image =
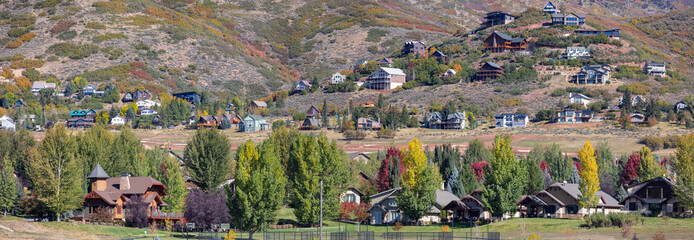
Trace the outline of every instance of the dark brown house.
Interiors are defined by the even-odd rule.
[[[504,75],[505,73],[503,68],[497,64],[492,62],[486,62],[478,69],[475,78],[476,80],[481,81],[491,79],[496,79]]]
[[[310,130],[319,129],[321,128],[321,124],[320,123],[317,119],[313,118],[306,118],[302,124],[299,129],[302,130]]]
[[[307,118],[313,118],[318,117],[321,113],[321,112],[317,107],[312,105],[307,111],[306,114]]]
[[[493,32],[484,42],[484,47],[485,51],[489,51],[495,53],[510,51],[514,52],[515,51],[525,51],[527,48],[527,41],[523,38],[513,38],[506,34],[499,32]]]
[[[675,185],[670,179],[663,177],[659,177],[636,184],[630,185],[626,187],[628,196],[619,203],[624,205],[624,210],[635,212],[652,216],[666,216],[683,214],[686,210],[683,206],[681,202],[674,193],[673,189]]]

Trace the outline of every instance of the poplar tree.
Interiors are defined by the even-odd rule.
[[[106,164],[100,163],[109,176],[119,176],[123,173],[129,173],[135,176],[144,176],[151,171],[142,171],[146,169],[139,168],[139,161],[143,160],[144,148],[139,137],[135,136],[132,131],[127,128],[123,128],[120,134],[115,136],[112,143],[109,147],[111,151],[108,158],[110,158]]]
[[[82,178],[82,187],[84,192],[86,193],[90,182],[87,178],[88,175],[96,165],[98,162],[102,166],[106,166],[105,171],[109,172],[108,170],[111,153],[116,151],[112,144],[114,139],[113,135],[99,124],[97,124],[87,130],[79,140],[79,153],[82,160],[83,175]],[[118,175],[110,175],[114,177]]]
[[[19,199],[17,192],[18,183],[16,178],[14,174],[14,170],[11,164],[0,155],[0,208],[3,212],[3,216],[6,216],[7,212],[12,208],[16,206],[16,204]]]
[[[583,147],[579,152],[579,157],[581,160],[582,171],[580,173],[581,180],[580,185],[581,196],[579,198],[579,203],[585,208],[589,209],[595,206],[599,203],[599,198],[595,195],[600,189],[598,174],[598,168],[594,154],[595,151],[589,141],[586,141]]]
[[[184,157],[187,169],[194,183],[204,191],[208,191],[216,188],[224,181],[231,169],[229,169],[231,159],[229,140],[216,129],[206,129],[202,128],[197,130],[195,135],[188,142],[184,150]]]
[[[544,189],[544,178],[538,162],[534,159],[530,158],[530,154],[527,158],[524,158],[523,162],[525,169],[527,173],[527,179],[523,193],[523,194],[528,195],[532,195]]]
[[[322,123],[323,127],[329,127],[329,123],[328,112],[327,98],[324,98],[324,102],[323,103],[321,115],[322,119]]]
[[[49,130],[37,150],[31,150],[33,151],[29,164],[29,175],[32,180],[34,188],[34,192],[38,199],[46,203],[48,209],[56,215],[58,221],[61,221],[60,215],[65,212],[77,209],[81,206],[83,194],[81,185],[83,176],[76,138],[68,134],[64,126],[59,125]]]
[[[524,188],[523,183],[523,168],[517,160],[511,145],[511,139],[509,135],[496,135],[492,151],[492,158],[489,166],[485,168],[485,176],[486,180],[483,187],[482,199],[492,216],[502,217],[504,213],[511,213],[517,211],[516,201],[519,199]]]
[[[389,165],[389,170],[388,177],[389,189],[396,188],[401,186],[401,179],[402,181],[401,175],[404,171],[404,167],[402,163],[402,152],[394,147],[390,147],[387,151],[386,156],[386,160]]]
[[[401,194],[395,198],[402,212],[415,221],[417,221],[428,212],[436,201],[437,178],[434,168],[427,164],[427,160],[422,148],[422,143],[415,137],[402,151],[403,155],[402,162],[405,169],[403,176]]]
[[[564,156],[560,148],[557,144],[553,144],[552,146],[545,150],[545,159],[549,166],[549,171],[552,178],[554,182],[562,182],[569,179],[571,175],[572,168],[573,162],[568,156]]]
[[[229,208],[229,213],[233,220],[241,225],[240,228],[249,232],[249,237],[251,240],[254,232],[264,230],[265,226],[273,222],[276,215],[283,202],[284,193],[286,180],[281,162],[276,153],[272,141],[266,141],[260,146],[256,148],[250,140],[240,146],[237,150],[236,158],[237,162],[236,169],[235,189],[232,190],[228,184],[225,189],[227,196],[227,204]]]
[[[156,170],[154,176],[166,186],[166,193],[168,194],[161,199],[169,205],[163,209],[166,211],[173,212],[179,212],[183,211],[186,198],[188,192],[185,185],[185,178],[180,167],[181,165],[178,159],[171,156],[167,153],[157,149],[148,150],[148,155],[153,155],[157,157],[148,157],[151,158],[156,158],[155,164]]]
[[[682,200],[685,207],[691,208],[694,207],[694,135],[686,135],[680,139],[680,142],[675,154],[676,156],[674,161],[671,166],[677,177],[677,185],[674,189],[677,196]]]
[[[475,139],[470,142],[463,158],[463,163],[466,164],[475,163],[473,162],[489,161],[491,158],[491,154],[482,141],[478,139]]]
[[[651,151],[647,146],[643,146],[639,152],[640,158],[640,163],[638,173],[642,181],[647,181],[654,178],[664,176],[666,173],[665,169],[661,167],[656,161]]]

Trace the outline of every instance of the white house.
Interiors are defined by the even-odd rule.
[[[591,99],[591,98],[579,93],[573,94],[574,93],[569,93],[569,104],[576,104],[583,105],[585,108],[590,103]]]
[[[666,67],[665,63],[646,63],[644,66],[644,73],[654,76],[661,76],[665,75],[666,71]]]
[[[510,127],[526,127],[529,121],[529,117],[527,115],[523,114],[497,114],[499,115],[495,115],[495,125],[497,128]]]
[[[157,102],[153,100],[148,99],[146,100],[141,100],[136,102],[136,104],[138,107],[139,108],[151,108],[155,106],[160,106],[160,103]]]
[[[406,80],[406,75],[401,69],[381,67],[372,74],[366,81],[366,86],[371,89],[379,90],[390,89],[394,89],[404,84]]]
[[[158,112],[154,110],[150,109],[142,109],[140,113],[141,116],[155,115],[159,113]]]
[[[111,125],[124,125],[126,121],[125,118],[118,116],[117,116],[111,119]]]
[[[5,116],[0,117],[0,129],[3,130],[12,130],[12,131],[16,130],[16,127],[14,122],[12,118],[8,116],[5,115]]]
[[[454,76],[458,73],[456,71],[452,69],[449,69],[444,73],[443,77]]]
[[[45,89],[55,89],[56,87],[56,83],[48,83],[45,81],[34,81],[31,90],[32,93],[36,95],[38,94],[40,90]]]
[[[566,52],[566,58],[569,59],[589,59],[591,56],[589,50],[584,47],[567,47]]]
[[[341,83],[345,81],[345,76],[338,72],[334,74],[333,74],[330,81],[331,84],[337,84]]]
[[[361,191],[354,187],[350,186],[341,196],[340,201],[343,202],[355,202],[356,204],[360,204],[363,196],[363,194]]]

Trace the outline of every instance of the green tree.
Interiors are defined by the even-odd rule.
[[[478,139],[475,139],[470,142],[468,147],[463,158],[463,163],[468,164],[481,161],[490,161],[491,157],[491,154],[482,141]]]
[[[62,220],[60,215],[65,212],[81,207],[82,199],[82,172],[81,161],[78,154],[78,143],[76,137],[69,135],[64,126],[56,126],[48,131],[44,139],[40,144],[37,152],[30,158],[29,171],[29,175],[32,180],[34,188],[34,192],[38,199],[46,203],[49,210],[56,215],[58,221]]]
[[[19,197],[16,193],[18,185],[17,179],[14,174],[14,170],[11,164],[0,156],[0,208],[3,212],[3,216],[6,216],[7,212],[11,209],[16,206],[19,199]]]
[[[109,176],[118,176],[122,173],[129,173],[135,176],[147,176],[152,172],[150,168],[142,168],[150,165],[142,165],[143,160],[144,148],[139,137],[136,136],[131,130],[124,128],[121,133],[115,136],[110,147],[111,151],[109,155],[110,159],[107,164],[101,163],[102,166]]]
[[[579,203],[585,208],[591,208],[597,205],[600,199],[596,195],[597,191],[599,191],[600,187],[598,175],[598,167],[596,161],[596,159],[594,155],[595,151],[589,141],[586,141],[583,147],[579,152],[579,157],[581,160],[582,171],[580,172],[580,176],[581,180],[580,185],[581,196],[579,198]]]
[[[472,172],[471,164],[463,163],[459,171],[458,184],[458,190],[453,192],[457,197],[461,198],[466,195],[470,193],[479,187],[479,183],[475,177],[473,170]]]
[[[322,122],[322,126],[325,127],[329,127],[328,111],[327,98],[324,98],[324,100],[321,112]]]
[[[507,135],[497,135],[495,139],[492,150],[492,156],[490,166],[485,168],[485,176],[486,180],[483,187],[482,199],[492,216],[500,217],[507,213],[511,213],[517,210],[516,202],[519,199],[524,188],[524,175],[522,172],[523,168],[517,160],[511,146],[511,138]]]
[[[178,159],[173,157],[167,152],[157,149],[146,150],[145,157],[146,161],[151,165],[151,170],[153,171],[150,175],[166,186],[166,193],[168,194],[161,199],[169,205],[163,208],[165,211],[174,212],[182,212],[184,208],[184,204],[186,200],[187,192],[188,192],[185,185],[185,178],[183,177],[183,173],[181,169],[181,164]]]
[[[190,176],[195,184],[200,187],[203,191],[207,191],[217,188],[225,179],[230,172],[230,144],[228,138],[223,135],[216,129],[206,129],[198,129],[192,139],[189,140],[184,150],[184,157]]]
[[[676,151],[676,156],[671,166],[677,177],[677,185],[674,190],[676,195],[682,200],[685,207],[692,208],[694,207],[694,135],[686,135],[680,139],[679,145]]]
[[[662,167],[659,164],[655,159],[651,151],[647,146],[643,146],[639,152],[640,157],[641,160],[638,171],[638,174],[642,181],[646,181],[657,177],[661,177],[666,174],[666,170]]]
[[[527,173],[527,179],[523,193],[525,195],[532,195],[544,189],[544,179],[543,174],[538,162],[534,159],[529,156],[527,158],[523,158],[522,163]],[[535,151],[534,148],[531,152]]]
[[[318,222],[319,218],[320,192],[320,181],[323,180],[323,192],[324,200],[323,207],[324,218],[329,219],[335,219],[339,211],[340,202],[339,197],[345,187],[349,178],[344,154],[337,147],[335,141],[331,142],[323,135],[316,137],[309,134],[304,135],[302,134],[295,139],[290,147],[288,163],[289,169],[289,180],[292,184],[291,202],[295,206],[294,213],[299,223],[306,225],[312,225]]]
[[[259,154],[253,144],[250,140],[237,149],[236,158],[238,163],[236,166],[236,183],[235,191],[230,188],[230,186],[226,186],[226,190],[230,216],[237,222],[242,223],[242,229],[249,231],[249,238],[252,239],[253,233],[257,231],[262,231],[268,224],[273,222],[276,215],[283,202],[286,180],[281,162],[276,153],[273,145],[271,141],[266,141],[259,147],[261,152]]]
[[[405,168],[402,185],[401,194],[396,199],[399,206],[402,211],[413,220],[417,221],[428,212],[436,201],[436,193],[437,185],[441,177],[436,175],[434,167],[427,164],[427,160],[422,148],[422,143],[415,137],[403,151],[403,164]]]
[[[103,166],[108,166],[111,154],[114,150],[113,145],[114,138],[112,134],[101,126],[97,124],[87,130],[81,138],[79,138],[79,153],[82,160],[82,187],[84,192],[86,193],[90,183],[87,177],[93,168],[99,163]],[[115,173],[111,172],[112,176],[116,176]]]
[[[551,144],[553,145],[545,150],[545,159],[548,165],[550,173],[554,182],[562,182],[569,179],[571,175],[572,168],[573,162],[569,157],[564,155],[561,151],[560,147],[556,144]]]

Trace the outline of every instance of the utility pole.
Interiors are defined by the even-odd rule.
[[[323,180],[321,176],[320,187],[320,209],[319,228],[319,240],[323,240],[322,236],[323,210]]]

